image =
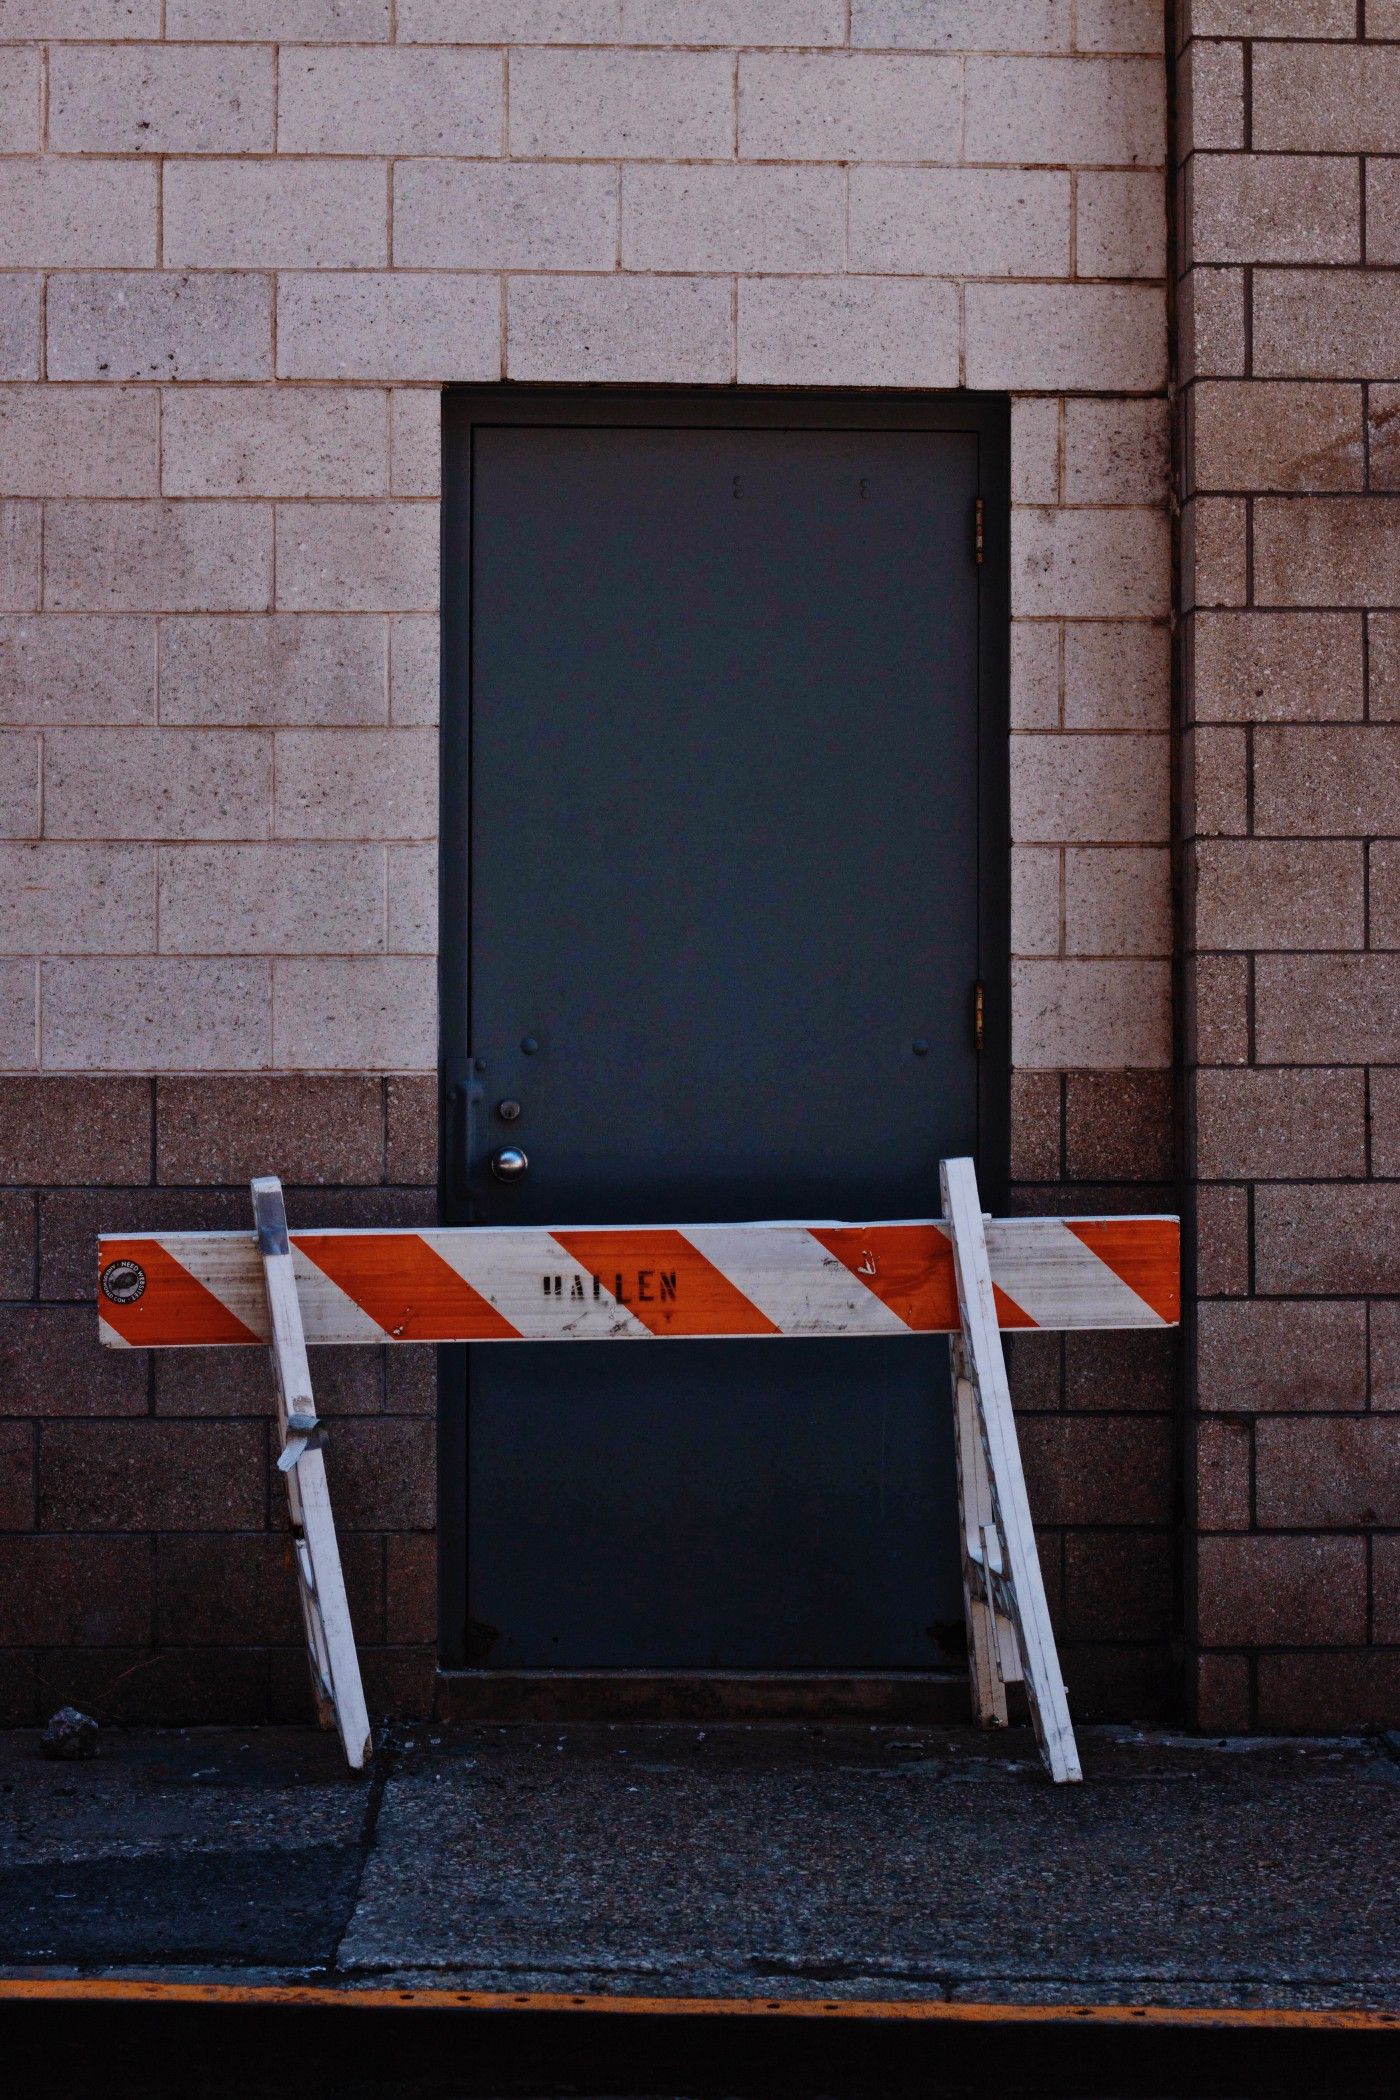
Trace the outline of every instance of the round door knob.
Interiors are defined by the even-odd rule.
[[[518,1147],[509,1146],[496,1151],[490,1162],[491,1172],[496,1179],[503,1182],[513,1182],[522,1179],[528,1170],[528,1159],[524,1151]]]

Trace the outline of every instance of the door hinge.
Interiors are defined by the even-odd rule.
[[[979,981],[974,985],[973,1010],[973,1036],[974,1050],[978,1053],[983,1052],[985,1045],[985,1000],[984,985]]]
[[[974,560],[977,565],[982,565],[985,557],[985,511],[984,500],[979,497],[975,500],[974,513]]]

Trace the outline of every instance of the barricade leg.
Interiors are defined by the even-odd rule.
[[[327,1485],[321,1431],[314,1405],[299,1299],[288,1237],[283,1191],[277,1176],[252,1181],[254,1215],[268,1311],[280,1449],[278,1465],[286,1480],[294,1544],[297,1579],[313,1687],[321,1726],[336,1726],[350,1769],[362,1769],[372,1753],[372,1742]]]
[[[1011,1404],[975,1169],[970,1159],[955,1159],[940,1163],[943,1209],[952,1244],[962,1333],[954,1344],[955,1417],[959,1459],[961,1533],[975,1711],[986,1726],[1005,1719],[1004,1682],[1019,1664],[1041,1753],[1054,1781],[1077,1782],[1082,1775],[1046,1601]],[[1015,1636],[1013,1671],[1005,1668],[1010,1645],[1002,1634],[1002,1621]],[[984,1469],[979,1476],[973,1446],[979,1447]]]

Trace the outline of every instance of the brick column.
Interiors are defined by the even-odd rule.
[[[1208,1728],[1335,1728],[1400,1720],[1400,1302],[1400,998],[1400,415],[1400,158],[1400,77],[1400,3],[1389,0],[1182,0],[1178,13],[1183,705],[1180,794],[1184,863],[1188,1150],[1197,1291],[1190,1466],[1194,1545],[1189,1621],[1197,1719]]]

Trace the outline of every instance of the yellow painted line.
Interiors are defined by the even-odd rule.
[[[596,1994],[506,1993],[420,1988],[413,1989],[172,1983],[154,1979],[0,1979],[0,2006],[17,2003],[152,2004],[416,2011],[470,2010],[479,2012],[737,2018],[772,2016],[795,2019],[878,2020],[948,2026],[1044,2024],[1111,2027],[1283,2029],[1324,2032],[1400,2031],[1400,2010],[1148,2006],[1144,2005],[951,2003],[941,2001],[825,2000],[762,1998],[679,1998]]]

